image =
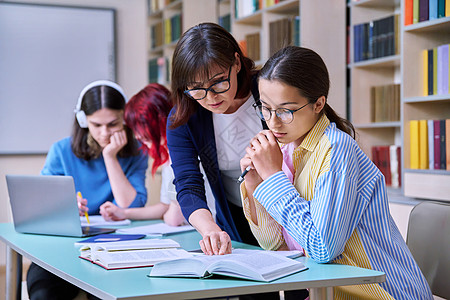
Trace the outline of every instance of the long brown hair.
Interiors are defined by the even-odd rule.
[[[125,100],[121,93],[110,86],[101,85],[99,86],[94,86],[85,93],[82,99],[81,106],[81,110],[88,116],[103,108],[106,108],[114,110],[123,110],[125,106]],[[97,158],[101,153],[101,147],[94,141],[89,141],[89,128],[81,128],[76,119],[74,121],[71,146],[74,153],[78,158],[88,160]],[[119,151],[118,156],[123,157],[135,156],[139,153],[138,148],[138,144],[131,131],[127,126],[123,126],[127,136],[127,144]]]
[[[315,103],[323,95],[327,100],[330,85],[329,74],[325,64],[321,57],[317,53],[310,49],[296,46],[289,46],[280,50],[269,59],[261,70],[258,78],[268,80],[276,80],[297,88],[302,96],[308,99],[309,103]],[[327,102],[322,111],[330,121],[336,123],[337,128],[347,133],[354,139],[355,137],[355,130],[351,122],[346,119],[339,116],[331,107]]]
[[[187,30],[181,37],[178,42],[174,51],[172,62],[171,89],[172,89],[175,111],[170,120],[171,122],[170,129],[175,128],[186,123],[199,106],[198,102],[186,96],[184,92],[189,84],[195,81],[197,75],[206,78],[210,78],[210,68],[217,66],[229,69],[235,62],[235,53],[237,53],[241,62],[241,69],[237,76],[238,86],[235,98],[243,98],[249,94],[251,87],[251,78],[254,68],[254,62],[250,59],[244,56],[243,52],[234,38],[227,30],[217,24],[211,23],[201,23]]]

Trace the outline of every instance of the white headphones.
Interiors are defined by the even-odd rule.
[[[115,89],[116,90],[124,97],[125,103],[129,100],[126,96],[122,88],[117,84],[111,81],[107,80],[99,80],[91,83],[86,86],[80,93],[76,107],[74,111],[76,115],[76,118],[80,127],[83,128],[88,128],[88,124],[85,112],[81,109],[82,100],[85,94],[92,88],[98,86],[108,86]]]

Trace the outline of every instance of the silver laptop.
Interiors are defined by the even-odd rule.
[[[77,202],[73,178],[69,176],[18,175],[6,175],[7,184],[15,229],[17,232],[39,234],[66,236],[81,237],[90,236],[103,233],[115,232],[115,229],[96,227],[82,227],[79,215]]]

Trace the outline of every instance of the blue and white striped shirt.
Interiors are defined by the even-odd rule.
[[[338,287],[334,289],[335,299],[433,299],[428,285],[393,220],[390,214],[384,176],[362,151],[354,139],[340,130],[323,115],[311,130],[293,154],[293,159],[295,170],[293,185],[282,171],[274,174],[259,185],[253,195],[268,213],[267,217],[275,219],[305,250],[306,254],[319,263],[329,262],[352,265],[386,272],[386,282],[376,284]],[[262,221],[258,225],[272,223]],[[277,232],[268,228],[266,232]],[[258,218],[264,215],[258,212]]]

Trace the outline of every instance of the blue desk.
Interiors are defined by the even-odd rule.
[[[0,227],[0,239],[7,244],[7,294],[10,300],[15,298],[17,283],[14,278],[21,270],[21,255],[25,256],[42,267],[88,292],[102,299],[191,299],[266,292],[310,288],[311,299],[332,299],[332,287],[337,286],[385,282],[385,274],[381,272],[343,265],[333,264],[317,264],[311,259],[304,257],[299,258],[309,269],[305,271],[268,283],[232,279],[152,278],[147,277],[151,268],[139,268],[107,271],[100,267],[87,261],[78,258],[79,250],[74,244],[79,238],[24,234],[16,233],[11,223],[2,223]],[[186,250],[198,249],[200,236],[196,231],[168,236],[178,242]],[[233,248],[255,248],[254,246],[233,242]],[[133,222],[133,226],[147,225],[153,221]]]

